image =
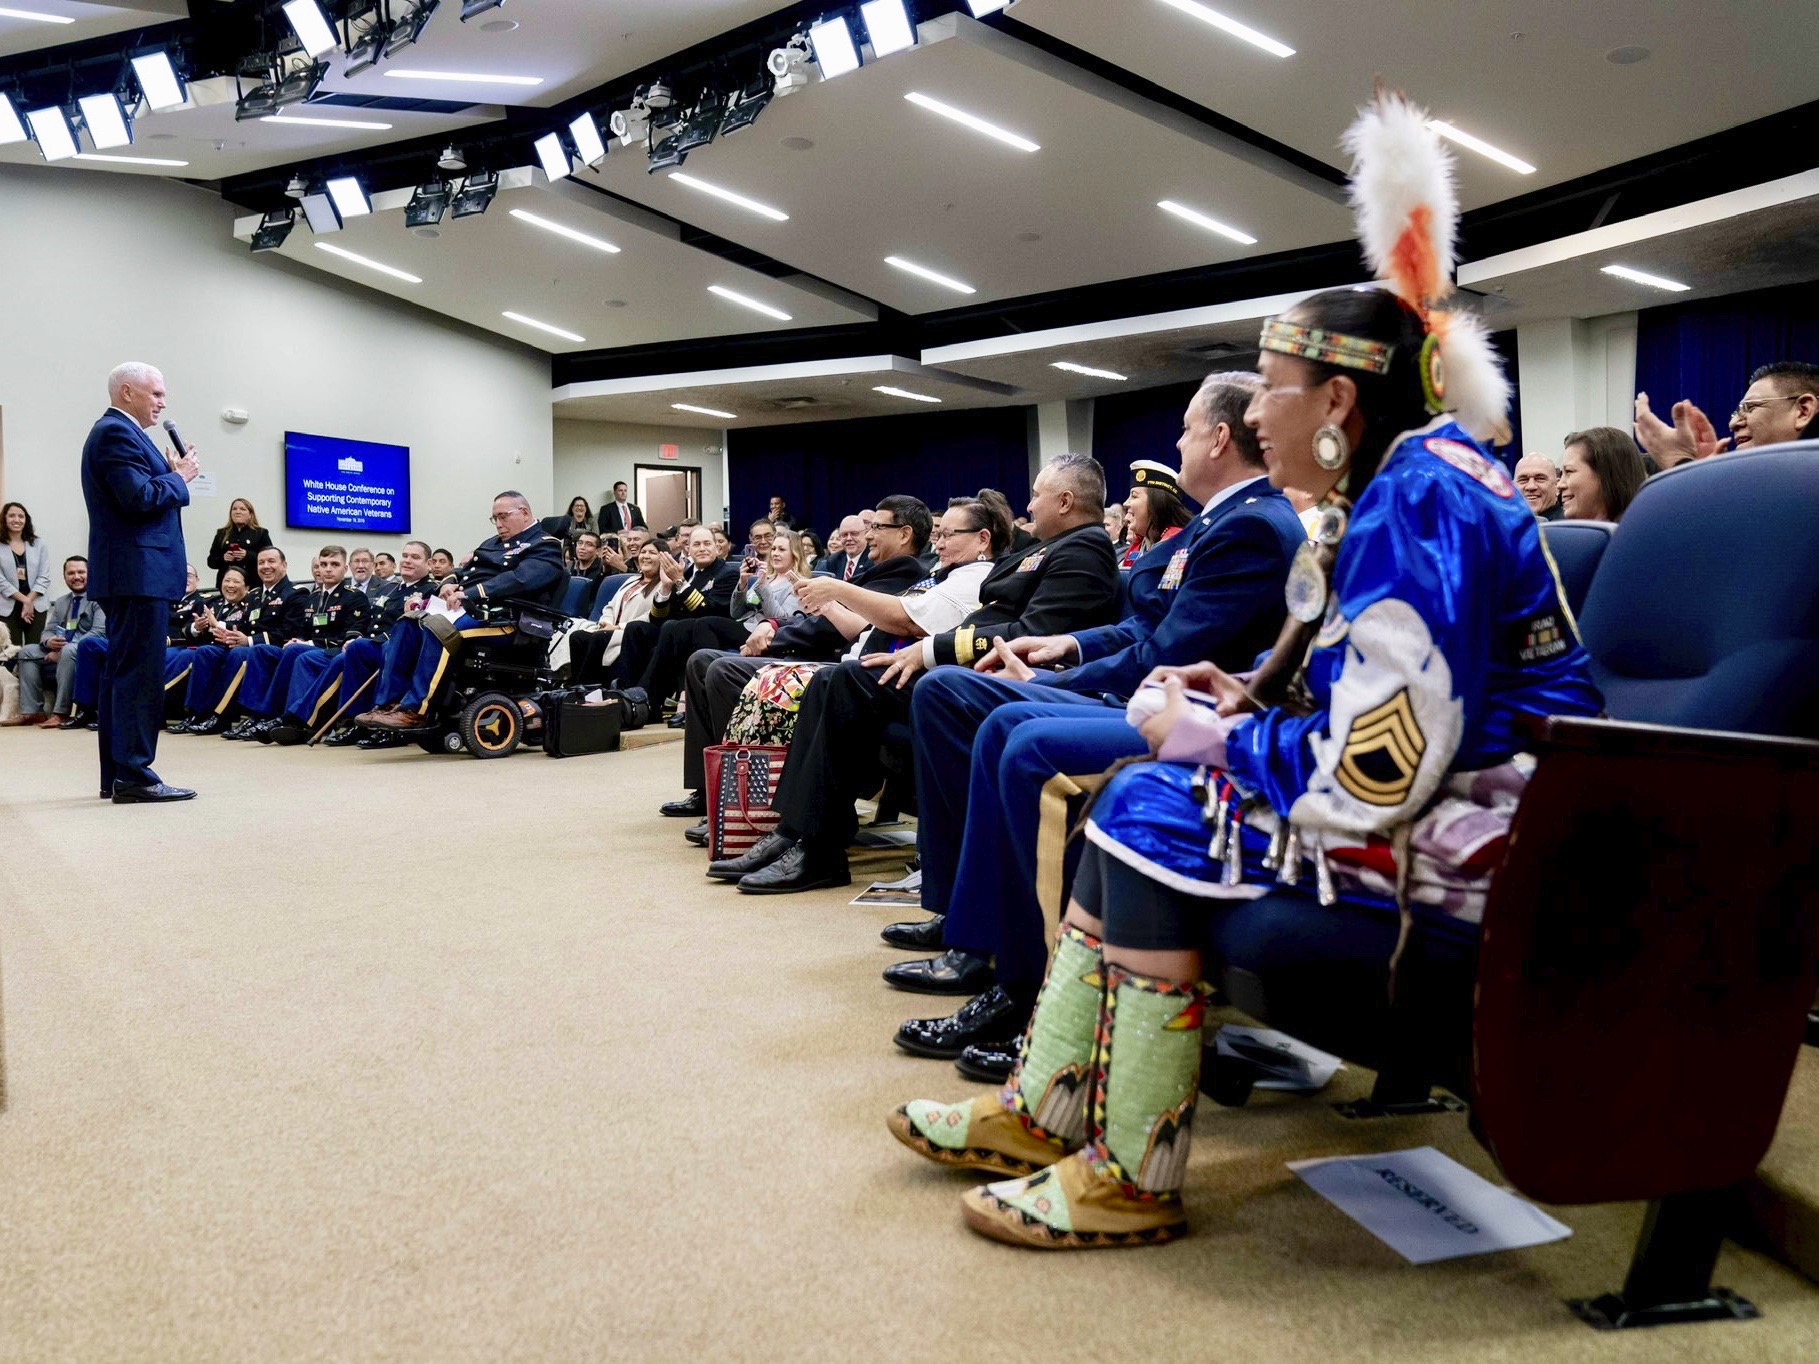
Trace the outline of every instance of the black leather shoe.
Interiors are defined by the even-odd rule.
[[[226,729],[222,731],[220,737],[229,740],[245,740],[251,738],[257,722],[256,718],[251,716],[243,716]]]
[[[881,930],[881,937],[884,942],[894,947],[915,951],[941,951],[944,945],[943,935],[945,915],[936,915],[927,921],[894,923]]]
[[[704,819],[707,813],[705,796],[702,791],[693,791],[687,797],[663,803],[660,807],[660,814],[666,817]]]
[[[775,832],[762,837],[744,854],[736,858],[717,860],[709,864],[707,875],[715,879],[735,882],[750,874],[766,867],[796,845],[793,841]]]
[[[357,727],[350,725],[343,725],[331,731],[321,742],[328,747],[341,747],[354,746],[360,742],[361,734]]]
[[[363,750],[379,750],[402,746],[410,740],[405,735],[383,730],[361,730],[355,746]]]
[[[277,733],[282,723],[277,718],[266,718],[255,723],[250,736],[262,744],[269,744],[275,742]]]
[[[1005,1044],[979,1044],[968,1046],[955,1061],[955,1069],[967,1079],[990,1084],[1002,1084],[1014,1070],[1018,1059],[1018,1041],[1014,1040]]]
[[[223,721],[220,715],[213,713],[191,718],[185,725],[184,732],[196,735],[212,735],[221,732]]]
[[[888,968],[882,974],[886,982],[898,988],[917,993],[948,995],[974,995],[983,991],[993,983],[994,973],[989,960],[957,949],[949,949],[933,959],[901,963]]]
[[[679,712],[670,716],[666,723],[666,727],[672,729],[682,729],[686,727],[687,722],[685,713]]]
[[[310,736],[311,730],[306,726],[287,721],[276,723],[270,732],[269,741],[282,746],[294,746],[306,742]],[[265,735],[261,734],[261,742],[266,741]]]
[[[116,784],[112,792],[111,799],[115,804],[173,802],[193,799],[197,794],[194,790],[174,787],[163,783],[150,786],[140,786]]]
[[[56,727],[60,730],[88,729],[88,721],[79,715],[73,713],[63,718]]]
[[[955,1059],[970,1046],[979,1045],[1014,1048],[1031,1012],[1030,1003],[1015,998],[1001,987],[993,986],[967,1003],[951,1016],[933,1019],[910,1019],[901,1025],[894,1037],[896,1045],[912,1054],[939,1059]]]
[[[768,865],[741,878],[737,884],[741,893],[762,894],[792,893],[851,884],[851,878],[844,850],[813,852],[804,844],[794,843]]]
[[[684,837],[687,842],[698,847],[707,847],[709,840],[709,829],[706,819],[684,830]]]

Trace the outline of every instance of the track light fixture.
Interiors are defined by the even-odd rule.
[[[235,77],[238,95],[234,117],[239,121],[268,116],[281,108],[308,100],[314,93],[329,70],[328,62],[313,60],[299,50],[285,55],[260,54],[250,59]],[[239,84],[244,77],[259,77],[261,82],[249,90]]]
[[[187,102],[187,90],[172,54],[167,48],[131,56],[130,61],[142,98],[152,111],[162,111],[180,107]]]
[[[4,145],[28,140],[29,136],[14,99],[6,93],[0,93],[0,145]]]
[[[341,231],[342,218],[333,199],[324,187],[317,185],[307,189],[301,200],[301,208],[312,233],[320,235]]]
[[[837,16],[811,25],[808,32],[809,42],[823,79],[830,80],[860,68],[861,59],[846,17]]]
[[[466,170],[466,162],[461,150],[451,143],[442,153],[437,163],[439,169],[449,172],[460,172]]]
[[[654,136],[650,151],[648,171],[652,173],[681,165],[689,153],[712,142],[719,130],[724,101],[716,94],[705,92],[696,105],[671,122],[661,136]]]
[[[282,6],[282,10],[299,43],[311,59],[318,58],[340,46],[334,27],[330,23],[315,0],[288,0]]]
[[[452,196],[449,184],[445,181],[438,180],[419,185],[414,191],[405,208],[405,222],[408,229],[433,225],[439,222],[449,207]]]
[[[132,141],[131,119],[117,95],[110,93],[86,95],[79,98],[78,105],[93,148],[98,151],[130,145]]]
[[[646,141],[649,137],[651,117],[651,108],[645,101],[645,96],[641,93],[634,96],[630,105],[625,109],[613,112],[609,121],[609,127],[613,136],[619,139],[622,146],[629,146],[636,142]]]
[[[742,89],[729,96],[719,124],[719,136],[725,137],[750,126],[774,96],[773,86],[768,74],[759,77]]]
[[[551,132],[535,139],[533,146],[540,164],[548,180],[553,181],[567,177],[573,169],[573,164],[560,133]]]
[[[489,171],[470,174],[452,198],[450,206],[450,214],[454,219],[483,214],[490,205],[496,195],[499,186],[497,173]]]
[[[774,82],[774,95],[786,96],[806,87],[811,82],[808,67],[811,60],[809,40],[806,33],[797,33],[783,46],[772,51],[767,58],[767,69]]]
[[[296,209],[287,207],[266,212],[251,239],[251,251],[258,252],[274,250],[281,246],[294,228],[296,219]]]
[[[592,114],[583,112],[568,124],[569,136],[578,160],[587,167],[598,166],[608,154],[607,146]]]
[[[503,4],[505,0],[462,0],[461,22],[465,23],[476,17],[499,7]]]
[[[61,106],[48,106],[28,112],[26,118],[45,162],[54,162],[75,156],[79,150],[72,124],[66,111]]]

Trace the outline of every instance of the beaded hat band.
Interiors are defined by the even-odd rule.
[[[1317,327],[1306,327],[1272,318],[1264,324],[1260,341],[1261,349],[1379,375],[1389,372],[1394,349],[1392,345]]]

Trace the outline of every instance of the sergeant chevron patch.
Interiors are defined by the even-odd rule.
[[[1354,720],[1335,775],[1341,787],[1353,797],[1369,805],[1394,807],[1406,799],[1428,744],[1405,687],[1383,703]]]

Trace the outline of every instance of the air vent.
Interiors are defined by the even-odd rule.
[[[812,396],[803,395],[779,398],[771,401],[768,405],[777,410],[792,411],[827,407],[837,405]]]

